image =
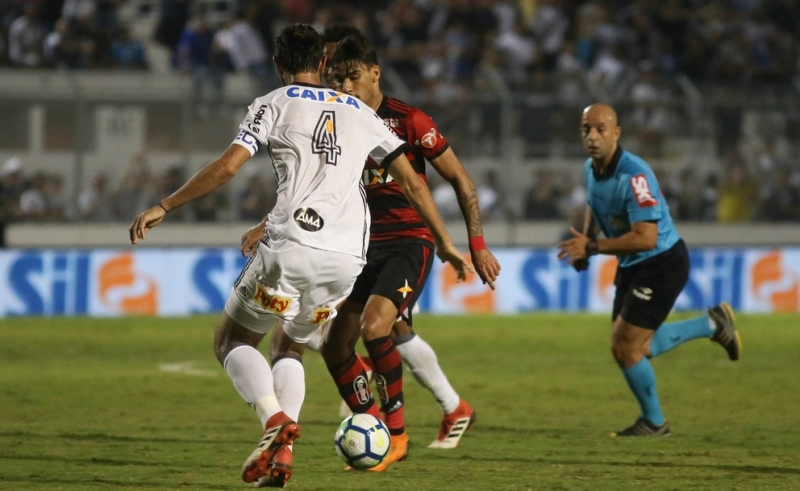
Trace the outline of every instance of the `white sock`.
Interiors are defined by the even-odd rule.
[[[301,408],[304,401],[305,391],[304,369],[303,365],[299,360],[292,358],[282,358],[275,363],[272,369],[275,393],[278,401],[281,407],[287,416],[296,422],[298,420]]]
[[[314,331],[309,338],[306,346],[310,349],[319,352],[320,348],[324,326],[321,327]]]
[[[235,388],[246,402],[255,409],[264,427],[271,416],[282,410],[275,395],[272,372],[268,362],[260,352],[251,346],[243,345],[232,349],[226,357],[223,364],[225,370],[231,379]]]
[[[409,341],[396,345],[396,349],[416,380],[431,392],[439,403],[446,415],[452,412],[458,407],[460,399],[440,367],[435,353],[429,344],[415,334]]]

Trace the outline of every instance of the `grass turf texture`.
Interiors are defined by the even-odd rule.
[[[608,434],[632,423],[639,411],[609,353],[607,316],[545,314],[507,317],[479,316],[439,317],[416,315],[418,332],[436,349],[440,362],[456,388],[478,411],[478,422],[455,451],[425,448],[436,435],[441,416],[437,403],[406,373],[406,420],[412,443],[409,459],[382,473],[344,472],[331,442],[338,423],[338,396],[318,353],[306,353],[307,398],[301,417],[303,436],[296,442],[294,473],[287,490],[511,490],[800,489],[800,383],[797,348],[800,341],[798,315],[738,316],[744,349],[741,362],[729,362],[722,348],[706,340],[695,340],[653,360],[663,408],[674,434],[666,438],[613,439]],[[249,489],[239,478],[240,465],[261,437],[257,417],[242,401],[212,355],[212,337],[216,316],[179,319],[0,319],[0,490],[64,489],[201,490]]]

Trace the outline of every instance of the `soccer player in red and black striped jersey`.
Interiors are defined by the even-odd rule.
[[[376,470],[382,470],[392,463],[405,457],[407,445],[403,414],[402,359],[420,382],[433,393],[445,413],[438,437],[430,446],[434,448],[454,448],[474,419],[474,410],[457,395],[439,366],[433,349],[412,331],[412,309],[424,285],[432,265],[433,251],[430,232],[404,196],[401,187],[373,162],[367,160],[363,181],[372,218],[367,263],[353,290],[329,328],[321,347],[322,354],[343,398],[354,412],[378,413],[367,384],[364,369],[356,359],[354,348],[360,333],[372,361],[383,413],[393,438],[390,454]],[[474,184],[431,118],[421,110],[383,94],[379,84],[381,71],[374,47],[361,35],[351,35],[338,43],[326,77],[329,86],[358,98],[371,107],[398,136],[409,144],[408,159],[421,177],[425,180],[426,160],[453,185],[468,228],[471,257],[475,271],[492,289],[501,267],[484,242],[478,202]]]

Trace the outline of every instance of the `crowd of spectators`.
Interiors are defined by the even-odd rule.
[[[767,149],[752,160],[736,152],[725,160],[724,171],[719,173],[701,173],[691,166],[675,169],[657,168],[656,173],[673,217],[679,221],[732,223],[800,221],[800,171]],[[78,193],[76,206],[71,206],[62,189],[62,175],[39,172],[26,173],[21,158],[10,158],[0,169],[0,223],[45,221],[128,222],[138,212],[174,191],[185,181],[186,175],[180,166],[171,167],[160,173],[153,172],[143,156],[136,156],[131,162],[123,176],[114,184],[104,171],[91,177],[87,186]],[[581,177],[569,168],[537,168],[532,171],[530,182],[519,190],[511,191],[512,183],[502,181],[502,173],[492,170],[473,174],[484,222],[559,220],[568,223],[581,223],[586,205],[586,196]],[[228,220],[256,223],[273,207],[276,197],[275,180],[246,168],[239,182],[171,213],[170,220],[205,222]],[[440,212],[444,219],[460,220],[461,212],[452,187],[434,172],[429,172],[429,185]]]
[[[649,61],[660,76],[684,72],[694,79],[733,82],[788,80],[797,70],[800,23],[800,5],[788,0],[364,0],[345,2],[314,0],[231,0],[228,18],[215,14],[216,25],[208,25],[216,3],[197,0],[161,0],[156,4],[159,20],[150,37],[173,52],[173,66],[201,64],[265,75],[276,30],[289,22],[309,22],[321,29],[332,22],[351,22],[366,31],[380,49],[384,62],[391,64],[413,88],[438,83],[459,87],[471,87],[479,80],[482,67],[497,67],[509,84],[525,87],[545,73],[582,70],[611,91],[630,89],[628,82],[642,61]],[[33,2],[4,0],[0,6],[0,63],[25,67],[114,68],[147,68],[146,39],[132,39],[128,24],[136,21],[137,12],[121,21],[119,11],[127,0],[40,0]]]
[[[735,85],[788,83],[797,75],[800,56],[800,2],[779,0],[359,0],[335,2],[319,0],[153,0],[158,17],[146,36],[132,36],[136,15],[120,15],[129,0],[0,0],[0,66],[42,68],[147,70],[150,65],[147,46],[155,43],[168,51],[171,70],[192,75],[196,109],[200,117],[225,109],[225,74],[235,71],[250,74],[263,92],[278,82],[270,61],[275,33],[290,22],[309,22],[320,30],[337,21],[355,24],[378,46],[381,59],[416,93],[449,106],[452,125],[446,116],[434,115],[456,149],[466,147],[471,138],[458,138],[457,129],[472,123],[456,109],[465,105],[451,103],[499,81],[513,90],[556,95],[551,99],[576,101],[585,96],[587,79],[619,104],[625,146],[648,158],[662,158],[670,130],[685,125],[661,102],[664,81],[683,73],[700,85],[707,82]],[[756,150],[728,141],[744,124],[724,111],[717,114],[720,168],[706,174],[695,168],[659,168],[665,194],[678,220],[731,221],[764,220],[800,220],[800,174],[789,153],[764,140]],[[25,173],[14,160],[1,170],[2,204],[0,222],[18,220],[129,220],[135,210],[178,185],[185,178],[179,166],[157,176],[138,158],[116,184],[105,174],[92,175],[76,204],[66,207],[59,175]],[[487,220],[571,219],[586,199],[573,171],[537,168],[524,192],[508,193],[497,173],[475,176]],[[256,219],[268,208],[275,185],[252,174],[240,192],[212,196],[183,212],[182,219],[207,221],[224,218]],[[564,118],[527,113],[516,128],[527,146],[552,142],[558,124],[578,147],[573,106]],[[459,214],[447,185],[432,180],[432,187],[447,217]],[[497,112],[486,112],[479,123],[498,133],[503,128]],[[224,16],[214,9],[223,4],[232,6]]]
[[[8,159],[0,168],[0,223],[29,222],[55,222],[72,221],[105,223],[110,222],[129,222],[137,213],[178,189],[187,180],[184,171],[180,166],[172,166],[161,172],[153,172],[145,156],[137,155],[132,159],[125,172],[115,184],[107,173],[101,171],[91,176],[86,187],[78,191],[76,204],[72,207],[62,188],[62,176],[54,173],[36,172],[25,172],[24,162],[19,156]],[[209,195],[171,213],[170,219],[180,221],[211,222],[228,219],[239,220],[246,222],[260,221],[274,205],[276,200],[275,181],[258,173],[246,170],[237,184]]]

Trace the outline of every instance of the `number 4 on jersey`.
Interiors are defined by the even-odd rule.
[[[312,150],[314,154],[322,154],[326,156],[326,164],[337,165],[338,156],[342,153],[341,147],[337,143],[335,119],[335,113],[332,111],[323,111],[316,125],[312,145]]]

